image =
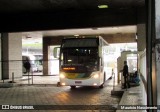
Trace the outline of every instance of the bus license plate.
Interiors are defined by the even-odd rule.
[[[82,83],[82,81],[75,81],[76,84],[78,84]]]

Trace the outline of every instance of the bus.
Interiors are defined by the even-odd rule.
[[[104,59],[106,54],[105,51],[104,47],[109,45],[108,44],[102,37],[87,37],[85,38],[69,38],[63,39],[61,44],[60,51],[59,63],[60,67],[60,85],[65,86],[71,86],[71,89],[76,87],[77,86],[96,86],[102,88],[103,88],[105,81],[111,77],[112,77],[112,74],[107,71],[107,63],[105,63],[105,59]]]

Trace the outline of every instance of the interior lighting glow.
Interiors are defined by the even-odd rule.
[[[61,83],[61,85],[65,86],[66,84],[65,83]]]
[[[63,70],[75,70],[75,68],[73,67],[67,67],[63,68]]]
[[[71,62],[73,60],[68,60],[68,62]]]
[[[99,77],[98,73],[97,75],[96,73],[93,77],[96,79]]]
[[[108,5],[98,5],[98,8],[108,8]]]
[[[60,78],[65,78],[65,75],[61,73],[60,76]]]
[[[92,84],[95,86],[97,86],[97,83]]]

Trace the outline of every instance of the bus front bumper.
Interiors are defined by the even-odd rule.
[[[104,82],[100,82],[100,80],[91,78],[91,79],[78,80],[74,79],[75,80],[71,79],[60,79],[60,84],[63,86],[99,86]]]

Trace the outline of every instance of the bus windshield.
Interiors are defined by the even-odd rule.
[[[62,51],[62,65],[64,65],[69,64],[67,65],[78,64],[85,65],[85,66],[87,65],[94,66],[98,64],[98,48],[96,47],[94,48],[64,48]]]

